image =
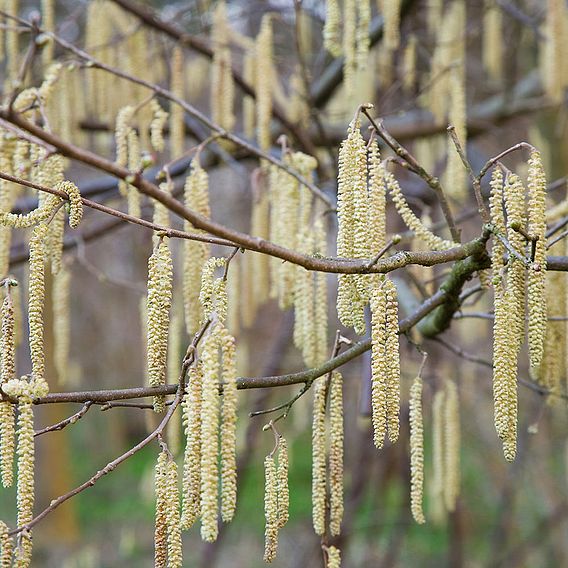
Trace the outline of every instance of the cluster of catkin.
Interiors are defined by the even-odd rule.
[[[386,173],[381,163],[377,141],[373,140],[368,151],[360,130],[358,115],[349,125],[347,138],[342,143],[339,154],[338,175],[338,214],[337,255],[344,258],[368,259],[379,252],[385,245],[385,179]],[[338,279],[337,308],[339,318],[343,325],[354,328],[356,332],[362,334],[366,328],[364,311],[369,299],[371,286],[377,282],[374,276],[341,274]]]
[[[528,196],[520,177],[510,172],[505,181],[500,167],[494,170],[491,182],[490,213],[495,236],[492,254],[492,265],[494,292],[494,364],[493,383],[496,431],[503,442],[505,459],[512,461],[516,454],[517,422],[517,360],[525,335],[525,320],[528,315],[528,342],[530,363],[533,374],[538,377],[543,358],[547,324],[546,291],[546,221],[545,214],[546,180],[540,154],[533,149],[528,162]]]
[[[204,325],[208,326],[208,333],[205,337],[198,364],[190,369],[183,405],[183,416],[186,435],[186,445],[184,457],[181,525],[184,530],[190,528],[197,519],[201,519],[201,536],[206,541],[211,542],[217,539],[219,508],[224,522],[230,522],[234,515],[237,493],[236,448],[237,396],[235,342],[226,326],[227,302],[226,281],[224,276],[214,278],[214,268],[225,267],[226,259],[212,258],[204,266],[200,298],[203,312]],[[221,496],[219,505],[219,482]],[[222,388],[222,397],[218,396]]]
[[[289,462],[287,442],[283,436],[279,435],[276,448],[264,460],[265,487],[264,498],[265,526],[265,538],[264,561],[270,563],[275,559],[278,545],[278,532],[287,523],[289,516],[289,498],[288,475]],[[277,452],[277,464],[275,458]]]
[[[343,380],[340,372],[334,371],[330,377],[316,379],[314,386],[312,436],[312,510],[313,524],[316,534],[323,536],[326,532],[326,507],[329,511],[329,531],[332,536],[336,536],[340,534],[344,508],[343,499],[343,446],[344,440],[343,417]],[[329,390],[329,420],[326,426],[326,410],[328,395]]]
[[[155,487],[156,499],[154,543],[155,547],[154,564],[155,568],[182,568],[182,543],[178,481],[178,471],[177,464],[168,450],[164,448],[159,454],[155,468]]]

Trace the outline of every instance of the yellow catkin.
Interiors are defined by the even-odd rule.
[[[386,352],[385,352],[387,336],[386,317],[387,296],[384,286],[375,290],[371,296],[370,304],[372,324],[372,331],[371,335],[372,347],[371,365],[372,369],[372,418],[374,434],[374,443],[377,448],[382,448],[387,431],[387,400],[389,380],[389,366]]]
[[[501,83],[504,77],[503,60],[503,18],[502,9],[495,0],[485,0],[484,12],[482,30],[482,59],[484,67],[490,79],[496,83]]]
[[[546,219],[545,215],[546,203],[546,178],[540,153],[535,150],[531,152],[528,164],[529,168],[528,177],[528,230],[530,235],[538,238],[535,245],[534,261],[529,269],[527,302],[528,308],[528,338],[530,363],[532,368],[538,368],[541,362],[543,353],[547,319],[546,302]]]
[[[411,510],[413,517],[417,523],[422,524],[425,520],[422,508],[424,476],[424,451],[423,428],[422,403],[422,378],[416,377],[412,385],[410,393],[409,409],[410,415],[409,419],[410,423],[410,459],[411,481]]]
[[[404,72],[402,80],[404,89],[407,93],[412,94],[415,88],[417,79],[416,70],[417,56],[416,52],[417,48],[417,41],[416,37],[413,33],[409,38],[404,49],[403,58],[403,66]]]
[[[385,171],[381,162],[379,146],[377,140],[373,138],[369,150],[369,223],[370,227],[369,236],[371,240],[370,245],[370,251],[371,255],[377,254],[386,244],[386,196]]]
[[[181,526],[183,530],[189,529],[199,517],[200,511],[201,458],[201,427],[202,385],[203,374],[201,364],[191,367],[188,373],[188,381],[183,401],[183,420],[185,428],[186,440],[184,459],[182,494],[182,505]]]
[[[341,37],[341,15],[338,0],[327,0],[326,5],[325,23],[323,33],[324,48],[334,57],[338,57],[342,54]]]
[[[447,510],[450,512],[454,511],[460,488],[460,422],[458,393],[456,384],[452,381],[447,381],[445,391],[444,422],[444,435],[445,439],[444,450],[444,500]]]
[[[54,362],[57,372],[58,381],[62,385],[67,384],[68,378],[69,355],[70,347],[70,286],[71,274],[68,268],[65,267],[55,275],[52,300],[53,306],[54,357]]]
[[[525,190],[521,180],[516,174],[509,174],[504,190],[507,215],[507,225],[506,236],[512,247],[521,255],[526,256],[526,244],[524,238],[514,227],[526,230],[527,217],[525,199]],[[511,253],[508,260],[507,284],[511,294],[511,311],[510,317],[514,324],[514,331],[519,348],[524,340],[525,330],[525,282],[526,270],[524,264]]]
[[[147,362],[148,380],[150,386],[160,386],[165,384],[166,374],[169,319],[172,297],[172,288],[173,268],[171,254],[167,240],[163,239],[154,250],[148,262],[147,309]],[[165,396],[155,396],[153,403],[155,412],[164,412]]]
[[[399,214],[409,229],[415,232],[416,236],[427,244],[432,250],[446,250],[455,246],[455,243],[441,238],[435,235],[424,226],[410,208],[403,194],[398,182],[390,172],[385,172],[385,181],[394,204]]]
[[[185,134],[184,111],[179,105],[174,103],[171,107],[170,112],[170,155],[172,159],[176,159],[182,156],[184,152],[185,140]],[[171,80],[170,89],[175,96],[183,98],[183,48],[180,46],[175,46],[172,51],[171,66]]]
[[[348,100],[350,100],[354,94],[356,74],[356,43],[357,21],[357,12],[356,8],[357,2],[354,0],[345,0],[343,11],[343,28],[342,47],[344,59],[343,71],[345,88]]]
[[[155,550],[154,555],[154,564],[155,568],[166,568],[168,548],[167,544],[168,536],[168,501],[167,464],[168,457],[166,452],[162,451],[158,456],[157,462],[155,468],[155,490],[156,498],[155,521],[154,546]]]
[[[211,85],[212,119],[221,127],[229,131],[233,129],[235,122],[235,117],[233,109],[234,99],[234,84],[233,80],[230,48],[227,43],[229,34],[229,28],[226,11],[226,5],[223,0],[217,4],[213,17],[213,58],[211,74]]]
[[[503,174],[501,168],[494,168],[490,184],[491,189],[489,202],[490,206],[490,214],[491,222],[498,233],[506,235],[504,212],[503,203],[504,195]],[[504,244],[496,237],[493,241],[492,256],[492,267],[493,279],[502,279],[501,273],[504,267],[504,259],[505,249]]]
[[[312,437],[312,512],[314,531],[319,535],[323,535],[325,531],[326,489],[326,439],[325,419],[326,397],[326,379],[317,379],[314,385]]]
[[[13,483],[13,466],[15,443],[15,414],[14,405],[9,402],[0,402],[0,470],[2,483],[3,487],[10,487]]]
[[[273,72],[273,48],[272,25],[271,15],[268,14],[263,17],[259,33],[256,42],[256,99],[257,139],[259,147],[263,150],[270,150],[271,142],[271,134],[270,129],[272,114],[272,94]]]
[[[140,140],[136,131],[133,128],[129,131],[127,140],[128,148],[128,168],[133,175],[139,172],[142,168]],[[141,199],[140,194],[136,187],[129,182],[127,185],[127,197],[128,213],[133,216],[137,217],[141,217]]]
[[[20,44],[19,37],[19,31],[15,30],[6,31],[6,47],[5,51],[6,55],[6,77],[9,85],[15,86],[17,81],[20,65],[19,48]],[[5,11],[9,14],[16,16],[19,14],[19,10],[20,0],[6,0]]]
[[[223,277],[215,278],[215,270],[225,266],[226,259],[221,257],[213,257],[208,259],[203,268],[201,282],[201,287],[199,295],[199,300],[202,307],[203,315],[202,324],[208,319],[216,318],[222,323],[225,321],[227,312],[226,282]]]
[[[289,464],[288,447],[287,442],[283,436],[280,435],[278,445],[278,458],[277,477],[278,523],[278,528],[282,528],[288,521],[289,517],[289,491],[288,478]]]
[[[340,551],[337,547],[333,546],[329,546],[327,549],[327,563],[326,568],[341,568],[341,558]]]
[[[166,485],[166,508],[167,530],[167,542],[168,568],[182,568],[182,541],[180,521],[179,499],[178,490],[178,476],[177,465],[174,459],[169,458],[166,465],[165,479]]]
[[[357,12],[356,42],[356,56],[357,70],[360,71],[364,69],[367,65],[369,51],[370,45],[369,28],[371,17],[371,11],[370,0],[359,0],[356,2]]]
[[[264,170],[260,169],[259,182],[256,186],[254,191],[250,234],[260,238],[268,239],[269,235],[269,207],[270,205],[268,192],[264,180],[265,177]],[[268,299],[270,287],[270,261],[267,255],[262,254],[256,253],[247,253],[250,257],[250,261],[252,265],[251,269],[254,275],[252,282],[252,293],[254,304],[250,309],[254,309]]]
[[[41,24],[43,29],[49,32],[55,32],[55,0],[42,0],[41,5]],[[52,39],[47,39],[45,44],[42,49],[42,62],[45,68],[52,62],[54,54],[54,43]]]
[[[5,488],[11,486],[13,482],[13,467],[15,440],[14,407],[10,402],[0,402],[0,469],[2,484]],[[9,291],[2,305],[2,336],[0,341],[1,349],[1,372],[0,381],[2,385],[15,378],[15,357],[14,308]]]
[[[12,564],[12,557],[14,544],[12,538],[8,534],[8,528],[6,524],[2,521],[0,521],[0,568],[11,568]]]
[[[278,521],[277,474],[275,462],[273,457],[270,455],[265,458],[264,464],[265,480],[264,507],[265,513],[265,537],[264,560],[267,563],[272,562],[276,555],[278,543]]]
[[[455,127],[455,132],[465,151],[467,147],[466,112],[466,101],[464,80],[465,76],[459,68],[452,71],[450,81],[450,104],[448,120],[451,125]],[[453,143],[449,138],[448,143],[448,162],[446,172],[446,188],[449,196],[462,203],[467,199],[468,193],[468,182],[467,173]]]
[[[432,496],[430,500],[432,504],[432,516],[436,521],[440,521],[443,517],[445,510],[444,494],[445,476],[444,460],[445,452],[444,419],[444,413],[445,395],[444,390],[440,389],[434,395],[432,406],[432,460],[433,464],[432,473],[432,485],[431,483]]]
[[[134,106],[128,105],[120,109],[116,117],[115,134],[116,158],[116,163],[120,166],[127,167],[129,160],[129,148],[128,139],[130,131],[132,130],[131,121],[134,115],[135,110]],[[120,181],[119,184],[119,189],[122,195],[126,196],[128,191],[126,182]]]
[[[329,456],[329,524],[331,535],[336,536],[340,534],[341,525],[344,507],[343,500],[343,476],[344,472],[343,459],[344,450],[343,399],[343,381],[340,372],[334,371],[331,378],[329,404],[329,427],[330,433]]]
[[[545,32],[547,40],[541,47],[540,59],[541,61],[539,67],[541,71],[544,89],[549,98],[555,103],[560,104],[564,98],[564,90],[568,82],[564,72],[566,40],[566,16],[567,9],[565,3],[561,0],[548,0],[546,10]]]
[[[397,49],[400,43],[400,20],[401,4],[400,0],[388,0],[383,3],[384,31],[384,44],[387,49],[391,51]]]
[[[205,340],[202,348],[203,380],[201,419],[201,438],[202,442],[201,451],[201,536],[204,541],[212,542],[216,540],[218,533],[218,507],[217,498],[218,490],[219,408],[219,362],[218,358],[219,342],[218,326],[215,326]]]
[[[83,212],[82,202],[80,192],[77,186],[73,183],[69,181],[63,181],[56,185],[55,189],[65,192],[67,194],[69,202],[69,224],[71,228],[77,228],[82,218]]]
[[[209,255],[209,244],[200,242],[184,240],[183,247],[183,293],[186,330],[189,336],[196,332],[202,319],[202,313],[199,295],[203,267]],[[208,178],[208,174],[201,166],[197,158],[192,163],[192,169],[185,182],[184,195],[185,205],[207,218],[210,216]],[[185,220],[184,231],[195,231],[189,222]]]
[[[50,195],[41,206],[26,214],[15,214],[7,212],[0,212],[0,224],[16,228],[28,228],[46,221],[53,213],[55,209],[61,205],[61,200],[59,197]]]
[[[337,253],[340,258],[369,258],[369,228],[368,224],[369,208],[366,183],[367,176],[366,147],[360,131],[360,125],[357,118],[349,126],[347,139],[342,143],[339,156],[338,193],[338,220]],[[337,310],[341,323],[347,327],[353,327],[357,333],[362,334],[365,330],[364,307],[367,300],[365,287],[357,284],[367,282],[357,275],[339,275],[338,282]]]
[[[398,304],[396,287],[392,281],[387,279],[385,282],[386,304],[386,338],[385,349],[387,361],[388,374],[387,397],[386,396],[388,435],[389,440],[392,444],[398,439],[399,433],[400,393],[400,364],[398,331],[399,327],[398,318]]]
[[[221,381],[223,385],[221,433],[221,514],[224,522],[231,522],[235,511],[237,495],[236,433],[237,417],[237,376],[236,363],[235,340],[224,325],[220,331],[220,339],[222,355],[222,372]]]
[[[182,355],[182,347],[183,317],[179,309],[179,304],[177,296],[173,302],[172,316],[170,323],[167,359],[167,384],[179,384],[180,369],[182,365],[181,361]],[[182,413],[176,411],[168,423],[167,436],[167,443],[171,453],[175,456],[179,455],[181,447],[181,433]]]
[[[152,148],[155,152],[163,152],[165,147],[165,143],[163,131],[169,117],[169,113],[162,108],[156,99],[152,99],[150,106],[152,113],[152,119],[150,125],[150,140]]]
[[[29,277],[28,300],[29,340],[32,367],[32,375],[34,379],[43,379],[45,370],[44,351],[44,325],[43,316],[45,293],[44,252],[44,242],[48,229],[47,224],[41,223],[34,228],[29,247]]]
[[[18,406],[19,413],[18,418],[18,440],[17,451],[18,459],[17,482],[17,508],[18,512],[17,521],[18,526],[22,527],[31,521],[33,517],[34,493],[34,436],[32,404],[30,397],[22,397]],[[32,543],[31,533],[22,533],[16,553],[16,566],[27,566],[31,565]]]

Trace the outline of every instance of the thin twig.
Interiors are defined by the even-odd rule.
[[[36,437],[49,432],[62,430],[70,424],[74,424],[86,414],[93,404],[93,401],[87,401],[80,410],[67,418],[55,424],[34,432],[34,437]]]
[[[439,200],[441,208],[447,223],[453,240],[457,243],[461,242],[460,233],[456,226],[454,218],[439,179],[428,173],[418,162],[385,128],[382,120],[375,121],[370,114],[367,108],[363,107],[361,110],[367,117],[379,135],[394,152],[408,164],[410,170],[420,177],[427,183],[430,188],[434,190]]]
[[[454,125],[449,125],[447,130],[454,144],[456,150],[472,182],[474,192],[478,207],[478,210],[483,222],[488,224],[490,221],[490,217],[489,212],[483,200],[481,189],[480,179],[475,175],[471,166],[466,156],[465,151],[458,137]]]

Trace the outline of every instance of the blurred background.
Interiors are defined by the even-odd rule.
[[[272,153],[278,156],[277,137],[285,131],[291,147],[315,153],[320,163],[315,181],[329,196],[335,197],[338,148],[359,103],[373,102],[373,114],[432,172],[451,186],[451,204],[466,240],[479,235],[481,224],[465,174],[456,181],[446,172],[452,159],[445,128],[456,121],[475,172],[492,156],[520,141],[529,141],[542,151],[551,185],[550,208],[566,200],[567,121],[564,88],[568,82],[568,9],[564,0],[417,0],[370,2],[369,49],[350,87],[345,87],[343,55],[332,56],[322,44],[327,2],[314,0],[226,1],[233,69],[243,76],[264,14],[273,14],[274,58]],[[425,525],[419,526],[411,518],[409,504],[408,391],[422,359],[412,342],[401,336],[403,421],[400,441],[379,451],[374,448],[369,413],[369,354],[343,366],[345,409],[345,516],[341,536],[334,542],[341,548],[344,566],[552,567],[568,565],[568,523],[565,384],[565,348],[561,345],[560,396],[545,397],[537,389],[520,386],[519,450],[515,463],[506,463],[493,425],[491,292],[477,290],[466,303],[456,320],[437,342],[410,335],[430,354],[424,372],[425,471]],[[133,387],[146,384],[144,325],[140,307],[146,292],[147,260],[152,250],[151,231],[123,223],[101,231],[107,221],[102,213],[89,211],[81,228],[66,235],[71,272],[71,357],[63,385],[50,380],[51,391]],[[34,566],[77,568],[153,565],[154,470],[157,446],[153,443],[96,484],[48,516],[34,531]],[[248,418],[248,412],[286,402],[301,386],[239,392],[239,490],[236,520],[222,528],[216,544],[202,543],[197,526],[184,535],[184,566],[262,567],[264,529],[263,458],[273,448],[273,434],[261,431],[268,417]],[[38,438],[37,512],[143,438],[156,421],[149,409],[95,407],[74,426]],[[172,52],[177,39],[162,29],[144,26],[136,13],[108,0],[81,1],[56,0],[54,28],[58,34],[102,60],[164,86],[170,85]],[[313,532],[311,514],[311,391],[277,425],[290,447],[290,522],[281,532],[275,567],[296,568],[322,565],[321,541]],[[149,91],[128,89],[123,80],[95,75],[104,87],[104,102],[93,98],[93,70],[69,68],[58,84],[65,101],[65,128],[74,143],[114,159],[114,124],[119,107],[144,100]],[[183,42],[184,98],[209,116],[212,111],[211,58],[194,45],[215,49],[211,35],[217,1],[146,2],[138,0],[129,7],[151,12],[181,35],[197,40]],[[269,299],[246,323],[242,314],[237,327],[238,363],[240,376],[276,375],[304,369],[300,352],[292,345],[293,315]],[[432,497],[432,397],[448,377],[458,384],[461,420],[461,492],[455,512],[440,514]],[[209,173],[212,218],[233,228],[249,231],[253,204],[251,175],[259,160],[225,144],[209,143],[201,157]],[[436,289],[449,266],[414,268],[394,273],[404,317]],[[66,176],[78,183],[84,196],[124,209],[125,205],[112,178],[71,161]],[[396,174],[415,213],[426,222],[442,219],[434,193],[420,179],[397,168]],[[22,284],[24,312],[26,296],[26,235],[14,233],[10,270]],[[77,404],[36,407],[36,429],[52,424],[80,409]],[[328,275],[329,351],[337,328],[353,342],[359,338],[339,325],[335,309],[337,277]],[[255,103],[236,86],[234,131],[254,141],[255,131],[247,132],[246,105]],[[191,116],[185,116],[185,149],[191,149],[210,133]],[[29,20],[43,11],[38,2],[0,2],[1,8]],[[15,489],[0,490],[0,517],[15,527]],[[405,228],[389,205],[387,232],[404,234],[400,249],[424,247],[404,233]],[[383,32],[385,14],[400,9],[399,39]],[[526,156],[517,152],[504,159],[506,167],[525,175]],[[172,168],[175,187],[181,189],[190,159],[182,158]],[[181,288],[181,245],[174,241],[175,289]],[[19,373],[30,372],[29,354],[25,340],[18,350]],[[328,214],[328,255],[335,255],[335,218]],[[26,192],[15,206],[22,211],[34,205],[34,195]],[[523,351],[519,376],[534,386]],[[47,327],[48,377],[56,377],[48,347],[54,342]],[[39,64],[30,73],[30,84],[40,84],[43,70]],[[55,58],[70,64],[76,59],[57,47]],[[463,117],[454,104],[458,88],[463,89]],[[156,160],[158,167],[174,159],[167,148]],[[250,298],[241,290],[238,307],[244,313]],[[173,421],[168,437],[181,433],[180,421]],[[353,9],[359,3],[339,0],[340,10]],[[142,216],[151,218],[151,205],[142,201]],[[564,294],[564,273],[560,273],[557,294]],[[24,54],[28,40],[22,32],[19,47]],[[176,292],[173,311],[183,316]],[[171,225],[180,229],[183,223],[172,215]],[[553,254],[565,254],[562,241]],[[212,254],[226,254],[226,249],[212,248]],[[565,322],[555,322],[564,335]],[[182,337],[183,352],[190,338]]]

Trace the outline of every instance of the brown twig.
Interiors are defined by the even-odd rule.
[[[474,192],[478,207],[478,210],[483,222],[488,224],[490,221],[490,217],[489,212],[483,200],[480,179],[475,175],[471,166],[466,156],[465,151],[458,137],[454,126],[450,125],[447,130],[454,144],[456,150],[472,182]]]
[[[46,433],[50,432],[63,430],[66,427],[71,424],[75,424],[79,420],[86,414],[93,404],[93,401],[87,401],[80,410],[67,418],[62,420],[57,423],[34,432],[34,437],[37,437]]]

